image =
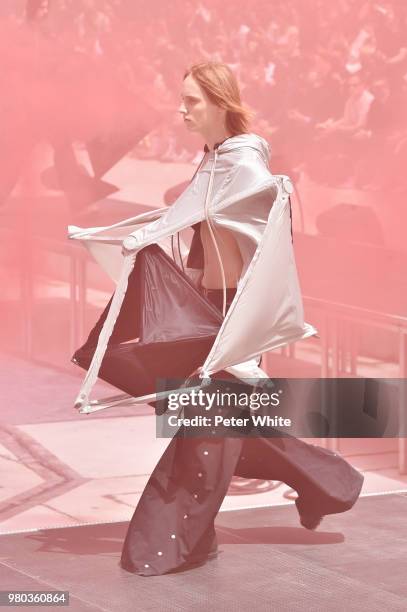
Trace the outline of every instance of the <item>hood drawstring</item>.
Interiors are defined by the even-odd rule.
[[[180,246],[180,233],[178,230],[177,235],[177,244],[179,261],[182,268],[182,272],[185,273],[184,264],[181,253]],[[189,184],[191,184],[198,172],[202,166],[206,158],[206,153],[205,153],[202,158],[193,175],[189,182]],[[172,255],[174,262],[176,262],[174,250],[174,235],[172,235],[171,238],[171,245]]]
[[[225,317],[226,313],[226,282],[224,269],[220,253],[217,242],[215,236],[213,223],[210,217],[209,208],[209,202],[212,191],[215,168],[218,154],[216,149],[214,149],[214,158],[212,166],[206,195],[205,200],[204,213],[205,211],[205,218],[207,222],[209,231],[215,248],[218,260],[222,278],[223,294],[223,305],[222,309],[223,317]]]

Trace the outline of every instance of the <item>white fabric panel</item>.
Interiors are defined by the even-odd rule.
[[[238,290],[226,316],[210,353],[202,369],[204,376],[251,358],[261,353],[316,334],[317,330],[310,325],[304,324],[302,303],[291,238],[291,228],[288,195],[279,179],[279,194],[274,203],[270,213],[266,229],[260,241],[253,258],[245,274],[239,283]],[[244,342],[235,341],[242,333],[244,329]]]
[[[269,148],[266,141],[255,134],[242,134],[228,139],[215,150],[206,153],[196,173],[188,186],[171,207],[144,213],[108,227],[84,228],[69,226],[68,231],[69,238],[83,241],[96,260],[117,283],[115,307],[106,319],[94,358],[88,372],[86,389],[77,396],[86,403],[124,297],[129,277],[137,252],[149,244],[158,243],[167,253],[171,253],[170,237],[209,216],[212,224],[231,230],[236,237],[243,260],[243,275],[238,286],[238,290],[211,351],[201,369],[202,376],[224,369],[243,373],[242,378],[262,378],[265,374],[253,359],[263,352],[318,333],[314,328],[303,321],[303,310],[291,239],[289,206],[290,180],[284,176],[273,176],[268,168]],[[133,236],[134,256],[123,259],[121,254],[122,242],[127,236]],[[205,201],[209,202],[209,208],[205,212]]]

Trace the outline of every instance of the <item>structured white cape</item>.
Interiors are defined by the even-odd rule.
[[[84,411],[89,402],[89,396],[96,379],[107,344],[126,292],[128,277],[133,267],[138,250],[156,242],[169,253],[169,237],[201,221],[207,220],[217,253],[216,228],[221,226],[234,232],[243,260],[243,269],[235,297],[228,311],[210,352],[199,374],[203,378],[221,370],[226,370],[241,378],[258,378],[267,376],[257,365],[257,358],[262,353],[316,334],[316,329],[303,321],[303,309],[292,243],[289,195],[293,189],[289,177],[272,175],[269,169],[269,148],[267,142],[257,134],[243,134],[229,138],[212,151],[207,152],[189,185],[170,208],[151,211],[107,227],[81,228],[74,226],[68,226],[69,238],[82,241],[94,257],[117,284],[113,300],[103,327],[94,356],[75,404]],[[133,252],[123,258],[121,250],[123,244]]]

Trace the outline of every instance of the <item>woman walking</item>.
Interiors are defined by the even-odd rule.
[[[325,514],[342,512],[351,508],[359,496],[363,480],[362,475],[338,455],[323,448],[305,443],[291,436],[238,438],[234,437],[187,437],[182,426],[169,444],[150,477],[129,525],[121,556],[121,565],[126,571],[145,576],[160,575],[204,563],[218,554],[214,521],[234,475],[243,477],[283,481],[298,492],[296,504],[301,524],[308,529],[315,529]],[[126,255],[155,243],[165,235],[171,235],[188,226],[193,226],[194,235],[187,263],[187,270],[196,269],[195,282],[201,293],[225,316],[240,289],[241,281],[250,265],[265,228],[276,193],[275,183],[268,167],[269,149],[264,139],[249,131],[249,114],[241,102],[238,84],[231,70],[223,63],[205,63],[196,65],[186,72],[182,86],[180,110],[187,129],[200,135],[204,144],[204,157],[187,190],[187,197],[205,200],[202,214],[175,206],[176,214],[171,209],[124,240],[122,253]],[[260,355],[253,355],[253,359],[242,364],[242,371],[258,373]],[[232,366],[216,373],[221,378],[237,374]],[[289,280],[292,270],[280,270]]]

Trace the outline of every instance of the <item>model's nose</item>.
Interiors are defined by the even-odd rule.
[[[183,113],[185,114],[187,111],[183,102],[179,105],[178,112]]]

